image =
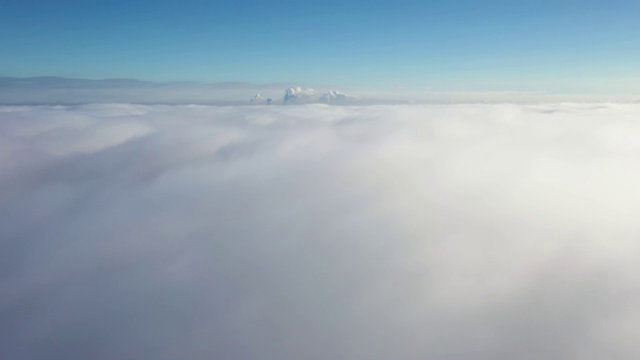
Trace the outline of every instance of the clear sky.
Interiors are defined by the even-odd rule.
[[[177,1],[155,0],[120,1],[70,0],[0,0],[0,76],[57,76],[87,78],[132,78],[157,81],[186,80],[213,82],[223,81],[320,83],[377,87],[401,86],[439,90],[490,90],[494,89],[564,91],[634,91],[640,78],[640,1],[636,0],[511,0],[363,1],[305,0],[259,1],[253,0]]]

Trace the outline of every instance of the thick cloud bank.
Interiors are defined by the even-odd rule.
[[[334,107],[324,105],[235,107],[96,105],[68,107],[0,107],[0,286],[0,351],[3,359],[404,359],[524,359],[637,359],[640,355],[637,337],[640,332],[640,105],[560,105],[537,106],[495,105]]]

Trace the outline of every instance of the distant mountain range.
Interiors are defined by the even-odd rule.
[[[243,82],[220,82],[212,83],[189,81],[180,81],[156,82],[125,78],[103,79],[98,80],[60,77],[29,77],[25,78],[11,77],[4,77],[0,76],[0,88],[68,88],[136,88],[159,87],[198,87],[221,88],[245,88],[249,89],[264,86],[284,88],[293,85],[288,83],[262,85]]]
[[[239,82],[220,82],[216,83],[194,82],[155,82],[124,78],[96,80],[59,77],[31,77],[27,78],[7,77],[0,77],[0,104],[11,105],[65,104],[106,103],[178,104],[207,104],[218,105],[231,104],[235,105],[248,104],[319,103],[339,103],[344,104],[357,101],[355,97],[350,97],[337,91],[323,92],[286,83],[258,84]],[[252,94],[260,94],[261,98],[252,97]]]

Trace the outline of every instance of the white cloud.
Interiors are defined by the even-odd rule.
[[[320,96],[319,101],[322,102],[326,103],[341,102],[347,101],[351,97],[339,91],[331,91],[324,93]]]
[[[284,103],[306,104],[311,103],[331,103],[344,104],[350,101],[356,100],[356,98],[347,95],[338,91],[319,92],[311,88],[304,88],[297,86],[299,87],[292,87],[285,90]]]
[[[0,154],[0,197],[0,350],[9,359],[115,358],[122,359],[393,359],[636,359],[640,353],[636,340],[640,327],[639,232],[640,184],[640,104],[485,105],[340,107],[316,104],[291,107],[249,107],[98,105],[63,107],[0,107]]]
[[[303,88],[299,86],[297,87],[292,87],[285,90],[284,101],[285,103],[290,102],[310,102],[314,101],[317,94],[316,90],[309,88]]]

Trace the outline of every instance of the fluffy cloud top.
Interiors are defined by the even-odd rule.
[[[284,103],[313,103],[317,102],[326,103],[343,103],[349,100],[354,100],[356,99],[338,91],[332,91],[321,93],[311,88],[292,87],[285,90]]]
[[[292,87],[285,90],[284,99],[284,103],[291,102],[298,102],[303,101],[307,102],[311,101],[317,94],[316,90],[309,88],[304,88],[297,86],[299,87]]]
[[[345,94],[338,91],[330,91],[325,93],[324,93],[320,96],[319,101],[324,103],[341,102],[345,101],[350,98],[350,97]]]
[[[0,107],[0,177],[0,349],[4,359],[408,359],[637,359],[640,353],[636,338],[640,330],[639,222],[640,204],[640,105],[563,104],[538,106],[498,105],[329,107],[321,104],[289,107],[246,106],[236,107],[104,105],[24,107]]]

